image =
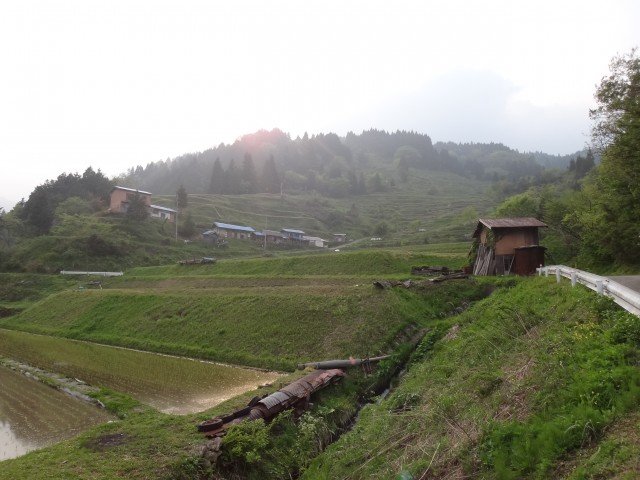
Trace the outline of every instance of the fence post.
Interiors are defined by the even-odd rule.
[[[572,271],[571,274],[571,281],[572,287],[575,287],[577,282],[577,275],[576,271]]]
[[[599,295],[603,295],[604,291],[603,286],[603,281],[599,280],[595,281],[597,292]]]
[[[557,283],[560,283],[561,281],[561,273],[560,268],[557,268],[556,271],[556,279]]]
[[[544,271],[545,273],[545,277],[548,277],[549,272],[548,267],[545,267]]]

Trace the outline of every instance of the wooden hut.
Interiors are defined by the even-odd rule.
[[[547,225],[533,217],[523,217],[519,218],[479,219],[478,223],[473,235],[476,256],[473,268],[473,275],[506,275],[510,274],[529,275],[535,273],[537,267],[544,264],[544,255],[545,247],[539,246],[539,228],[547,227]]]

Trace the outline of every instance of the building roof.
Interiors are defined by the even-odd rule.
[[[301,230],[291,229],[284,228],[280,230],[282,231],[281,232],[291,233],[300,234],[304,234],[305,232]]]
[[[151,204],[150,207],[151,208],[163,211],[172,213],[176,213],[176,210],[166,207]]]
[[[503,228],[501,229],[518,228],[526,228],[547,227],[546,224],[533,217],[516,217],[514,218],[480,219],[473,235],[473,237],[478,236],[483,226],[487,227],[488,229]]]
[[[221,228],[229,230],[236,230],[249,232],[253,232],[255,231],[252,227],[236,225],[223,223],[221,222],[214,222],[213,225],[218,228]]]
[[[266,230],[266,229],[261,232],[265,235],[276,237],[284,238],[285,237],[281,232],[272,230]]]
[[[115,190],[117,189],[145,195],[151,195],[153,194],[149,192],[131,188],[119,186],[114,186],[111,191]]]
[[[303,236],[303,240],[312,241],[317,241],[328,242],[327,240],[320,238],[322,237],[310,236]]]

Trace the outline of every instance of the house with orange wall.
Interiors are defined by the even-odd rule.
[[[146,191],[119,186],[115,186],[111,191],[110,196],[110,212],[115,213],[126,213],[132,200],[137,196],[141,198],[147,207],[151,217],[163,219],[171,222],[175,222],[177,211],[169,208],[151,204],[152,193]]]

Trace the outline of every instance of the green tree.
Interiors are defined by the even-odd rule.
[[[240,193],[241,187],[241,176],[237,169],[235,165],[235,160],[232,158],[225,173],[224,193],[231,194],[236,194]]]
[[[380,175],[377,171],[372,178],[371,181],[371,187],[372,191],[376,192],[380,192],[384,190],[384,189]]]
[[[177,206],[180,208],[184,208],[188,206],[188,195],[184,185],[181,184],[179,188],[176,193],[177,199]]]
[[[220,194],[224,193],[225,174],[219,157],[217,157],[214,163],[210,180],[209,193],[216,194]]]
[[[615,57],[610,64],[610,75],[603,78],[596,91],[597,108],[590,111],[590,116],[594,123],[592,130],[592,141],[594,148],[601,153],[601,162],[596,172],[593,193],[594,206],[591,218],[599,218],[602,222],[598,228],[598,234],[591,238],[591,242],[599,242],[599,246],[591,245],[591,250],[599,253],[597,260],[603,262],[613,261],[619,264],[640,264],[640,59],[635,48],[629,54]]]
[[[275,156],[271,155],[269,157],[263,165],[261,180],[262,186],[262,190],[267,193],[278,193],[280,190],[280,177],[277,170],[274,157]]]
[[[54,216],[55,204],[47,185],[39,185],[30,195],[21,212],[22,218],[28,224],[35,229],[36,234],[43,235],[48,233],[53,223]]]
[[[251,154],[247,152],[244,157],[242,168],[241,176],[242,186],[242,190],[246,193],[257,193],[258,189],[258,179],[254,163]]]
[[[137,221],[144,221],[149,215],[149,210],[144,200],[140,195],[136,193],[129,202],[129,206],[126,213],[127,219]]]
[[[186,216],[184,221],[180,227],[179,230],[180,235],[186,238],[190,238],[194,236],[196,232],[196,226],[194,221],[190,212]]]

